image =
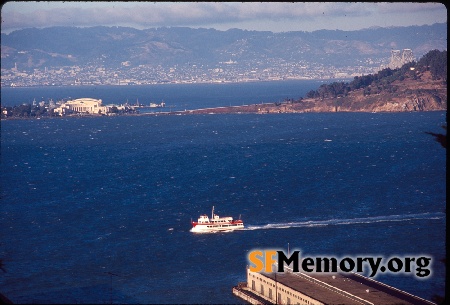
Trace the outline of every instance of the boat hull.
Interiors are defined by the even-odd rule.
[[[243,223],[237,223],[235,224],[222,224],[218,225],[210,224],[198,224],[193,227],[190,231],[194,233],[205,233],[224,232],[229,231],[240,230],[244,229],[244,227]]]

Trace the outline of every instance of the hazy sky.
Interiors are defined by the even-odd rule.
[[[220,30],[235,28],[250,30],[266,30],[274,32],[301,31],[312,31],[322,29],[356,30],[376,26],[382,27],[420,25],[447,22],[447,9],[444,4],[436,2],[405,2],[401,3],[385,2],[370,3],[366,2],[317,2],[313,3],[293,2],[78,2],[74,1],[58,2],[17,2],[11,1],[4,4],[1,11],[1,31],[6,34],[13,30],[31,27],[70,26],[128,26],[140,29],[167,26],[179,26],[213,28]]]

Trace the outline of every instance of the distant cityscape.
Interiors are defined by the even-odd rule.
[[[375,73],[379,70],[382,63],[370,60],[361,63],[357,66],[339,67],[330,66],[318,63],[300,62],[289,62],[282,60],[270,60],[266,62],[255,61],[239,62],[234,61],[220,62],[213,66],[191,64],[175,65],[166,67],[162,66],[142,65],[134,66],[128,61],[122,62],[120,67],[111,68],[96,64],[81,66],[77,65],[71,66],[37,68],[30,71],[18,69],[16,64],[12,69],[1,69],[1,87],[57,86],[96,85],[138,85],[172,83],[217,83],[263,81],[298,79],[345,79]]]
[[[176,65],[165,67],[161,66],[143,65],[133,66],[130,61],[122,62],[120,67],[114,68],[108,68],[102,65],[94,64],[44,68],[40,69],[36,68],[31,71],[17,69],[17,64],[11,69],[1,69],[1,87],[61,86],[92,85],[139,85],[173,83],[223,83],[304,79],[309,80],[344,79],[348,79],[363,75],[373,74],[387,67],[392,69],[399,68],[405,63],[415,60],[411,49],[403,50],[392,50],[390,61],[387,65],[385,60],[368,59],[356,66],[338,67],[304,61],[298,62],[288,62],[284,60],[269,59],[265,62],[257,61],[248,61],[241,63],[230,60],[213,66],[192,64]]]

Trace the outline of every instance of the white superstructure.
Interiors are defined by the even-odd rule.
[[[230,231],[239,229],[243,229],[244,227],[243,221],[241,219],[235,220],[231,217],[220,217],[214,213],[214,207],[213,205],[211,219],[206,215],[202,215],[199,217],[197,222],[192,222],[192,227],[191,232],[198,233],[202,233],[222,231]]]

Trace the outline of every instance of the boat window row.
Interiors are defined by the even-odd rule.
[[[225,224],[223,225],[210,225],[206,226],[209,228],[222,227],[223,227],[238,226],[234,224]]]

